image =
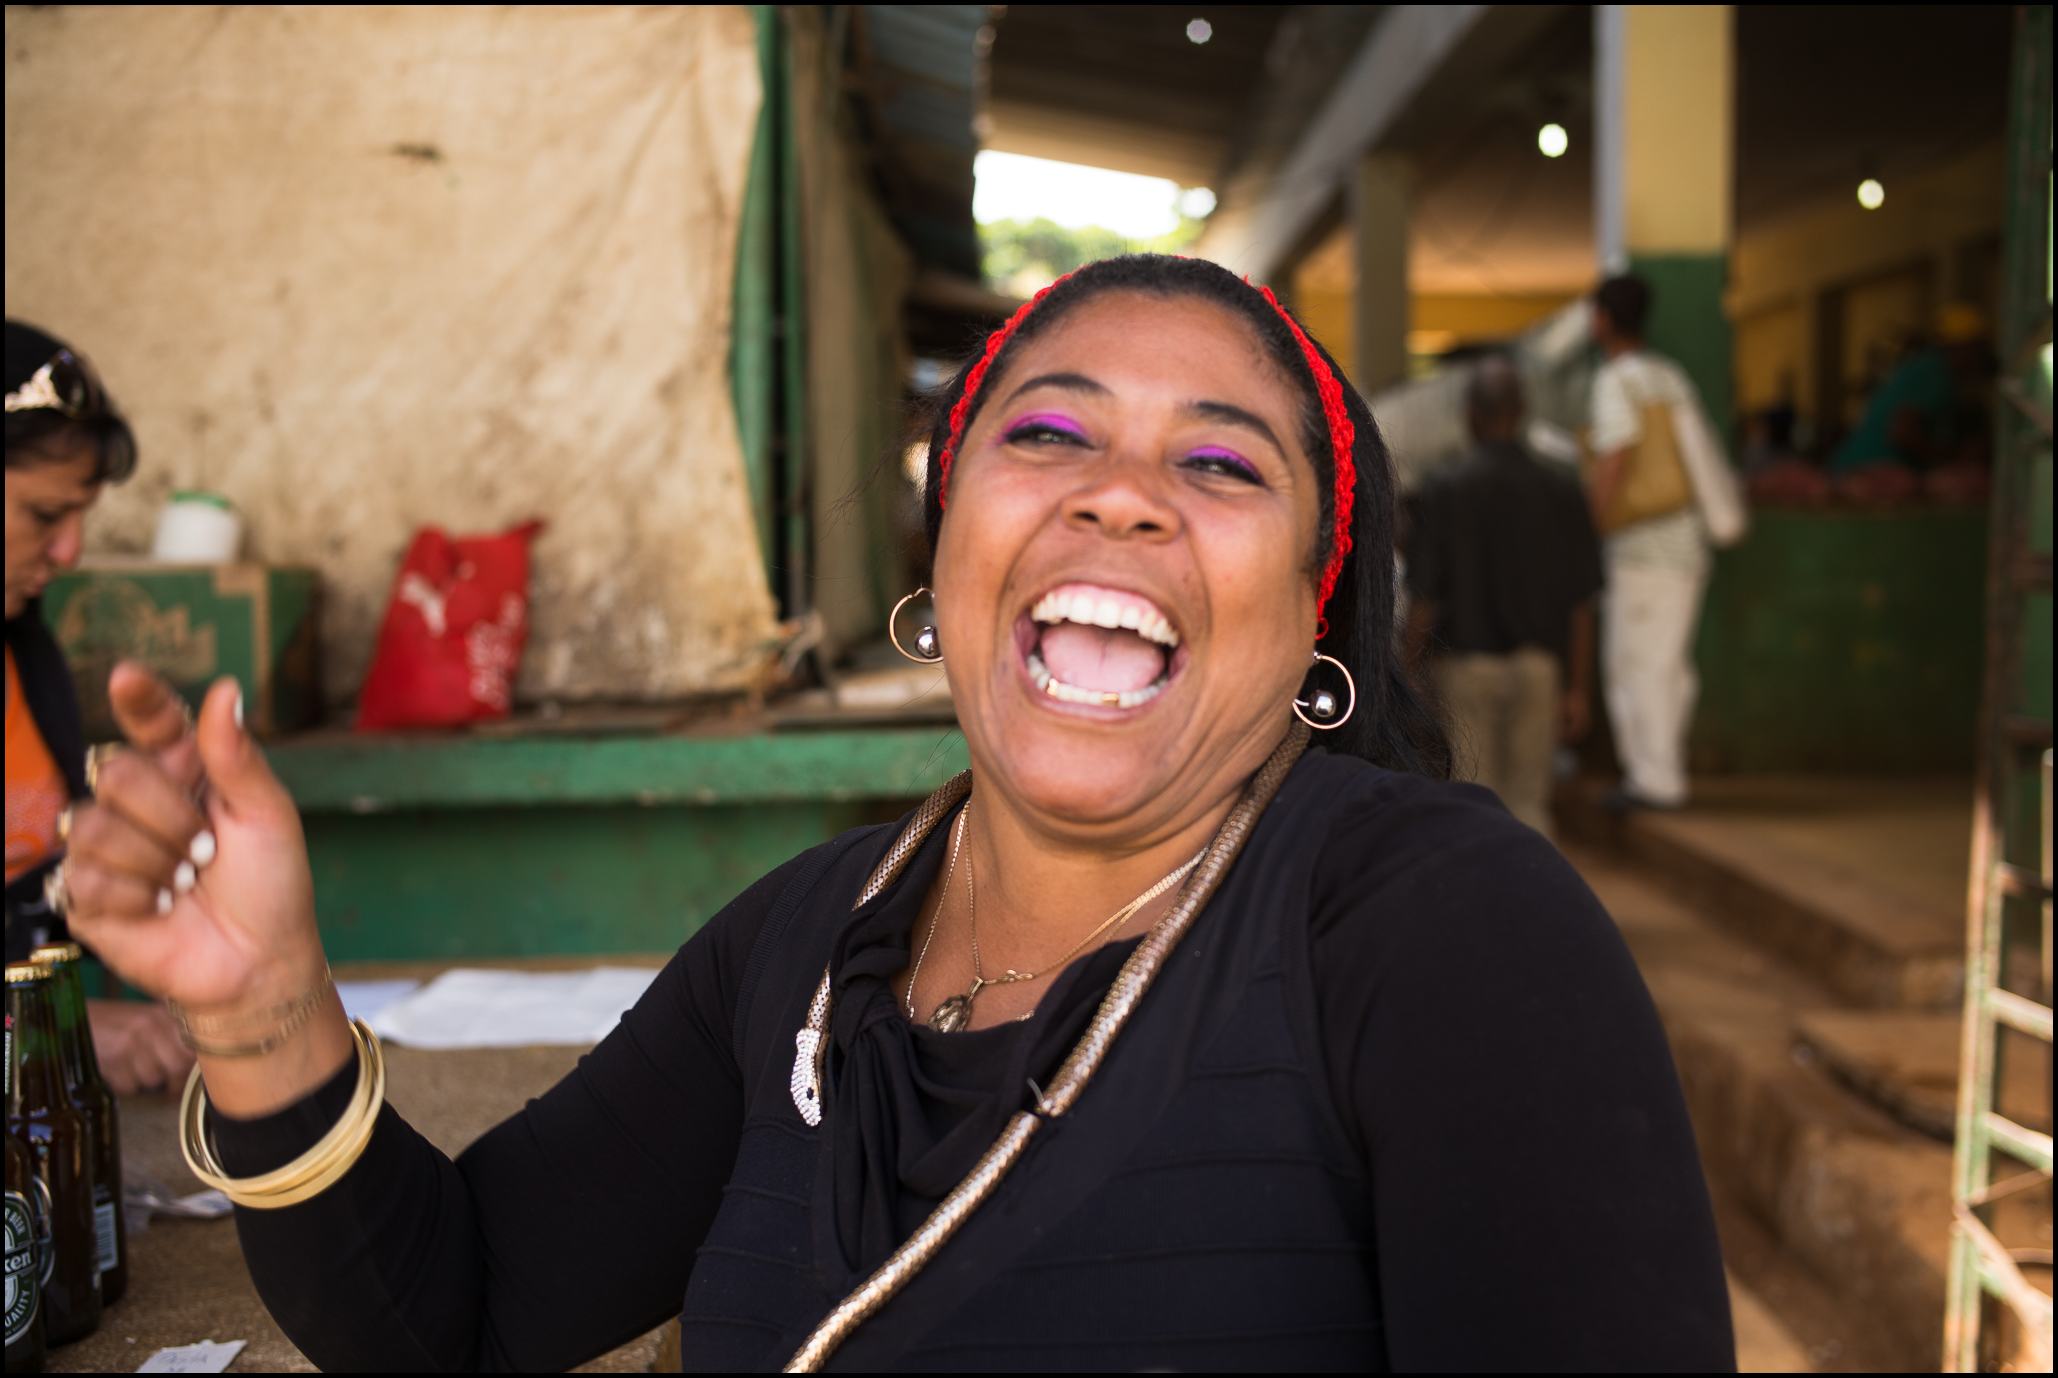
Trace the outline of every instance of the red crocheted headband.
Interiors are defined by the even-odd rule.
[[[1290,330],[1313,377],[1326,420],[1333,453],[1335,474],[1332,551],[1321,577],[1318,590],[1318,641],[1327,635],[1326,608],[1351,547],[1351,520],[1356,480],[1354,456],[1355,429],[1345,405],[1342,385],[1293,317],[1281,306],[1269,287],[1254,286]],[[1067,274],[1034,295],[1004,324],[989,336],[982,354],[969,373],[964,391],[950,412],[948,436],[939,458],[938,506],[945,507],[952,461],[962,440],[971,406],[993,363],[1010,338],[1042,301],[1071,275]]]

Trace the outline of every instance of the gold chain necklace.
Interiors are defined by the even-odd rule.
[[[969,801],[959,818],[936,912],[910,974],[905,1005],[908,1018],[912,1021],[915,1017],[913,995],[920,969],[935,935],[938,924],[937,920],[946,901],[962,844],[969,811]]]
[[[1061,957],[1037,971],[1023,972],[1010,968],[995,978],[985,978],[976,927],[976,863],[968,857],[968,920],[975,975],[971,988],[940,1003],[926,1022],[933,1030],[944,1033],[958,1032],[970,1024],[974,1000],[985,987],[1032,981],[1061,968],[1097,938],[1127,919],[1184,877],[1198,864],[1205,852],[1205,848],[1098,924]],[[913,1019],[913,991],[922,960],[939,925],[970,810],[969,800],[960,819],[944,889],[910,979],[907,1002],[909,1017]]]

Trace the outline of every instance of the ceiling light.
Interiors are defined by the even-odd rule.
[[[1186,26],[1185,33],[1190,42],[1196,45],[1206,44],[1212,36],[1212,25],[1203,18],[1194,18]]]
[[[1537,136],[1538,147],[1544,156],[1555,159],[1562,156],[1569,149],[1569,135],[1562,125],[1555,123],[1548,123],[1541,127]]]
[[[1866,178],[1859,184],[1856,194],[1859,203],[1865,210],[1876,210],[1883,204],[1885,197],[1884,189],[1880,181],[1874,178]]]

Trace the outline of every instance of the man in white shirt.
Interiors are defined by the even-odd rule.
[[[1616,809],[1681,807],[1689,800],[1685,746],[1699,685],[1692,650],[1710,565],[1710,539],[1699,506],[1692,502],[1676,512],[1623,526],[1607,535],[1602,546],[1607,577],[1601,643],[1606,701],[1624,780],[1609,802]],[[1642,339],[1652,294],[1641,278],[1620,275],[1604,282],[1595,293],[1592,315],[1594,339],[1605,356],[1593,386],[1590,442],[1597,459],[1588,481],[1597,524],[1609,508],[1642,439],[1648,406],[1663,402],[1669,414],[1700,407],[1693,385],[1675,362],[1649,351]]]

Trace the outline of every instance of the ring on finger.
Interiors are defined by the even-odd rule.
[[[60,917],[67,917],[70,901],[68,881],[69,855],[58,861],[44,881],[44,898],[51,911]]]
[[[101,743],[90,747],[86,754],[85,773],[88,792],[97,798],[97,784],[99,773],[105,762],[121,749],[116,743]]]

